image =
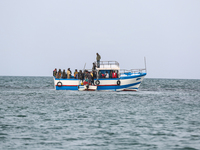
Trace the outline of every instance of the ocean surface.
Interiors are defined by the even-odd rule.
[[[195,150],[200,149],[200,80],[172,79],[151,79],[145,78],[140,87],[138,92],[100,92],[56,91],[54,88],[53,77],[6,77],[0,76],[0,150],[23,150],[25,149],[30,150],[34,149],[45,150],[82,149],[99,149],[103,150],[110,149],[123,149],[144,150],[148,149],[157,150]]]

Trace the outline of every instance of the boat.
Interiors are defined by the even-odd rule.
[[[143,69],[132,69],[128,70],[124,69],[120,69],[119,64],[117,61],[100,61],[100,65],[99,66],[95,71],[98,77],[94,79],[94,85],[89,84],[88,82],[84,83],[79,79],[74,78],[72,75],[70,79],[58,79],[54,77],[54,85],[56,90],[67,90],[86,91],[138,91],[138,89],[144,78],[147,74],[146,67],[146,59],[145,62],[145,68]],[[104,78],[98,75],[101,74],[105,74],[106,72],[110,74],[109,78]],[[117,73],[117,77],[113,78],[111,77],[111,73],[115,71]],[[85,72],[86,70],[90,72],[90,70],[88,69],[84,69]],[[97,61],[93,63],[97,64]]]

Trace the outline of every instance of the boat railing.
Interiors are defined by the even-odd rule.
[[[100,68],[119,68],[119,63],[116,61],[100,61]],[[94,63],[97,65],[97,64],[96,60]]]
[[[120,69],[120,73],[141,73],[146,72],[146,69],[129,69],[131,70],[124,69]]]

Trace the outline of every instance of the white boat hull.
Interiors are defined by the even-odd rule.
[[[105,79],[107,78],[100,79],[95,79],[94,82],[100,84],[93,86],[89,85],[88,89],[85,84],[83,87],[80,83],[81,83],[79,79],[58,79],[54,78],[54,83],[56,91],[57,90],[68,90],[87,91],[106,91],[104,90],[113,91],[137,91],[141,83],[146,75],[146,73],[141,73],[139,74],[133,74],[125,76],[121,76],[120,78],[114,78]],[[96,81],[98,80],[98,82]]]
[[[78,88],[79,91],[96,91],[97,90],[97,86],[93,86],[89,85],[87,88],[87,85],[80,85]]]

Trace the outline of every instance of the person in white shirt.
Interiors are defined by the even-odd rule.
[[[105,78],[109,78],[109,75],[107,71],[106,70],[105,77]]]

